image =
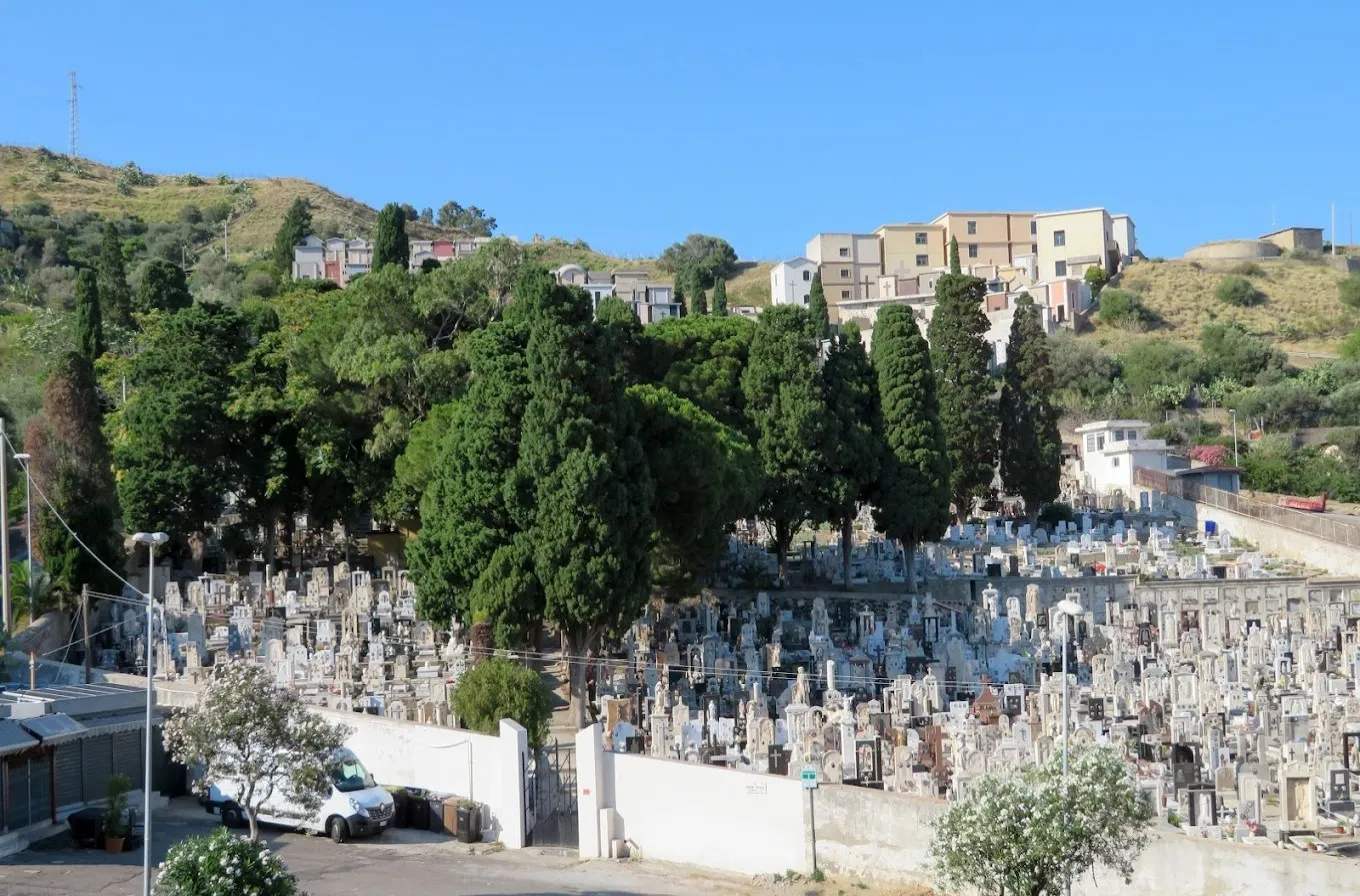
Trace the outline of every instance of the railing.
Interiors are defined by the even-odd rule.
[[[1134,478],[1137,485],[1190,501],[1306,534],[1341,545],[1360,548],[1360,520],[1353,522],[1322,514],[1300,511],[1282,507],[1272,503],[1196,483],[1186,482],[1163,472],[1144,468],[1136,468]]]

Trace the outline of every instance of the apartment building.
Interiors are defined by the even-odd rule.
[[[1023,256],[1037,253],[1034,214],[1029,212],[951,212],[940,215],[930,222],[942,230],[942,244],[946,249],[952,239],[957,239],[961,265],[1013,265]]]
[[[904,275],[909,276],[933,269],[948,267],[947,240],[943,226],[935,224],[907,223],[880,226],[873,234],[879,239],[882,275]]]
[[[617,297],[629,304],[643,325],[678,316],[682,313],[681,305],[675,299],[673,284],[652,283],[646,270],[621,270],[610,273],[588,270],[579,264],[569,263],[553,272],[558,283],[577,286],[590,293],[593,306],[597,308],[601,300],[608,297]]]
[[[799,257],[774,265],[770,273],[771,289],[771,304],[776,305],[794,305],[804,308],[808,305],[813,278],[818,271],[818,265],[807,257]]]
[[[835,308],[843,301],[867,298],[875,291],[878,277],[882,275],[882,251],[878,236],[874,234],[821,233],[814,236],[807,244],[805,257],[816,264],[820,273],[824,292],[832,318],[836,319]]]
[[[491,237],[465,237],[461,238],[442,238],[430,240],[410,240],[410,260],[409,265],[411,270],[420,270],[425,260],[432,259],[442,264],[463,257],[474,254],[480,247],[490,241]]]
[[[1088,208],[1066,211],[1041,213],[1034,216],[1038,254],[1039,277],[1044,278],[1083,277],[1087,269],[1099,265],[1110,275],[1121,269],[1125,258],[1131,259],[1135,249],[1133,221],[1122,214],[1118,233],[1129,244],[1123,245],[1117,240],[1114,220],[1104,208]]]

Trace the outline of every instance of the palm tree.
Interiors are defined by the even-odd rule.
[[[25,625],[30,624],[35,620],[29,618],[29,568],[27,563],[12,564],[10,576],[10,586],[14,601],[14,626],[16,630],[20,627],[20,619]],[[35,619],[58,606],[58,601],[52,586],[50,576],[40,568],[34,568],[32,603]]]

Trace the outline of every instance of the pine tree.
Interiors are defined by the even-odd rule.
[[[869,501],[879,477],[883,451],[883,433],[877,381],[856,325],[845,325],[823,368],[822,375],[828,423],[828,439],[824,457],[829,469],[827,500],[828,517],[840,530],[843,585],[848,591],[851,584],[850,564],[854,521],[860,503]]]
[[[102,307],[107,309],[111,320],[126,326],[131,322],[132,291],[127,281],[121,241],[116,227],[112,222],[104,224],[97,270],[97,287]]]
[[[814,274],[808,300],[808,308],[818,339],[825,340],[830,338],[830,332],[829,311],[824,293],[820,272]]]
[[[712,307],[711,312],[714,316],[727,316],[727,295],[725,281],[721,278],[715,283],[711,303]]]
[[[1057,410],[1053,401],[1054,380],[1048,353],[1047,337],[1042,328],[1037,308],[1027,292],[1017,299],[1007,350],[1007,360],[1000,397],[1000,466],[1002,481],[1007,491],[1022,497],[1032,525],[1043,504],[1055,500],[1060,493],[1061,449]]]
[[[929,325],[929,343],[936,383],[940,384],[940,419],[946,438],[951,472],[950,491],[959,521],[963,522],[970,515],[975,500],[984,494],[992,483],[997,446],[997,412],[993,397],[993,386],[988,371],[992,350],[985,337],[989,324],[983,310],[986,288],[985,282],[979,278],[957,274],[941,276],[936,285],[936,309]]]
[[[276,234],[272,254],[272,260],[277,267],[286,274],[290,272],[294,255],[294,247],[310,234],[312,223],[310,206],[306,198],[298,197],[290,205]]]
[[[907,589],[916,591],[916,547],[923,542],[937,540],[949,525],[949,455],[945,447],[929,347],[916,324],[915,313],[907,305],[890,305],[880,311],[874,327],[873,363],[883,415],[883,461],[874,495],[874,523],[887,537],[899,540],[906,552]]]
[[[103,333],[99,291],[95,271],[83,268],[78,274],[74,290],[75,314],[76,352],[91,365],[104,352],[105,346]]]
[[[961,274],[961,268],[957,238],[951,235],[949,246],[949,266],[951,274]]]
[[[375,230],[372,267],[375,271],[385,265],[395,264],[405,268],[409,265],[410,254],[405,215],[400,205],[396,203],[388,203],[379,213]]]

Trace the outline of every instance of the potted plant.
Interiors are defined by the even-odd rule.
[[[126,775],[116,774],[109,778],[107,801],[102,825],[106,852],[112,854],[122,853],[128,831],[127,816],[128,803],[127,796],[131,782]]]
[[[470,799],[463,799],[458,801],[456,814],[457,822],[457,838],[460,843],[473,843],[480,842],[482,824],[481,819],[480,804]]]

